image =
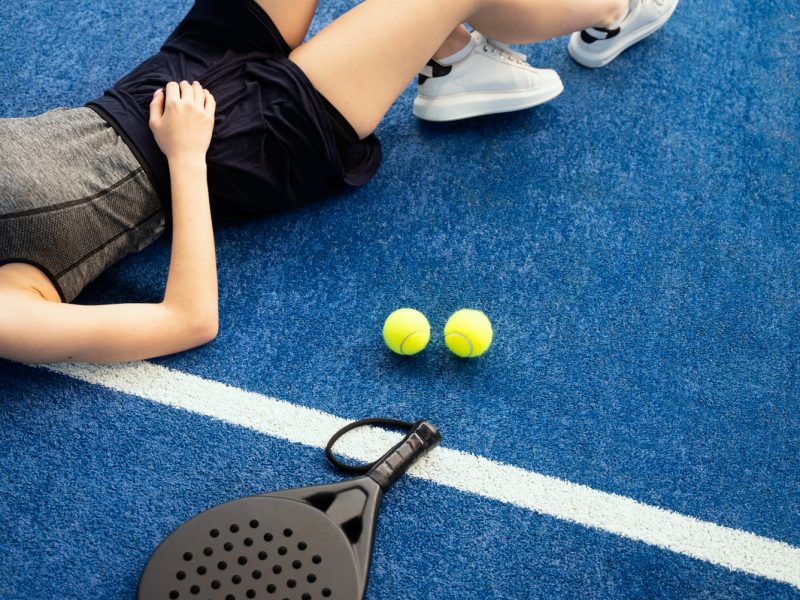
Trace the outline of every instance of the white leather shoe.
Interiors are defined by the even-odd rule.
[[[604,66],[616,58],[622,51],[655,32],[668,21],[678,4],[678,0],[631,0],[630,11],[617,28],[609,29],[596,27],[572,34],[568,46],[569,55],[581,65],[592,68]]]
[[[413,104],[413,114],[421,119],[431,121],[449,121],[496,113],[515,111],[535,106],[551,100],[563,91],[563,85],[555,70],[534,68],[527,63],[525,56],[496,41],[488,39],[478,32],[473,32],[474,49],[466,58],[451,65],[443,65],[432,59],[421,72],[418,79],[418,94]]]

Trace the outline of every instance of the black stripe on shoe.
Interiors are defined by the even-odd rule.
[[[417,84],[421,85],[429,78],[434,77],[434,78],[448,75],[452,69],[452,65],[443,65],[437,62],[433,59],[431,59],[419,74]]]
[[[581,31],[581,37],[582,41],[588,44],[612,38],[620,33],[620,28],[610,29],[599,27],[596,27]]]

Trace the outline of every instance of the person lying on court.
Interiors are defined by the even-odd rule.
[[[530,43],[573,32],[568,48],[573,59],[588,67],[601,66],[666,22],[678,0],[364,0],[305,42],[317,0],[198,0],[158,52],[121,79],[101,97],[80,108],[52,110],[34,118],[0,119],[0,357],[27,362],[88,361],[106,362],[142,359],[186,350],[214,339],[218,328],[216,267],[210,212],[239,216],[263,215],[328,197],[371,180],[381,160],[380,145],[372,132],[410,80],[419,76],[414,112],[419,118],[442,121],[522,109],[550,100],[563,89],[555,71],[535,68],[503,43]],[[173,232],[171,261],[163,300],[156,303],[83,306],[70,304],[87,284],[123,257],[150,244],[163,233],[169,221]],[[468,22],[477,29],[471,33],[462,25]]]

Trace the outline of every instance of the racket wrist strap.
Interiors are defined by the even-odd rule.
[[[354,464],[346,463],[338,459],[333,452],[333,447],[338,440],[344,435],[352,430],[366,426],[370,426],[385,427],[407,431],[414,427],[414,423],[401,420],[384,418],[365,418],[348,424],[340,429],[331,437],[326,446],[325,451],[326,457],[329,462],[340,470],[350,473],[361,474],[365,474],[379,461],[363,464]]]

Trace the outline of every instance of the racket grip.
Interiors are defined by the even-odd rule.
[[[376,462],[366,475],[372,479],[385,491],[399,478],[420,458],[441,442],[441,436],[437,429],[430,423],[425,421],[417,421],[404,439],[395,446]]]

